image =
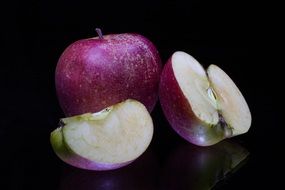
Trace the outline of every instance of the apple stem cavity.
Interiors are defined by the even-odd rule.
[[[211,87],[210,86],[207,90],[208,97],[209,97],[214,104],[218,112],[219,120],[218,124],[219,128],[223,131],[224,135],[225,138],[229,138],[233,136],[232,126],[228,125],[223,116],[220,112],[221,110],[218,109],[217,95],[216,94],[213,88]]]
[[[233,136],[233,134],[232,127],[226,123],[225,119],[224,118],[221,113],[218,113],[219,117],[219,122],[218,127],[219,125],[222,129],[224,133],[224,137],[229,138]]]
[[[103,36],[102,32],[100,28],[97,28],[95,29],[99,37],[99,39],[102,39],[100,40],[104,39]]]

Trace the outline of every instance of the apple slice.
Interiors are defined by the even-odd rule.
[[[212,145],[224,139],[241,134],[246,133],[250,127],[251,123],[251,115],[246,101],[237,87],[227,74],[215,65],[210,65],[206,72],[202,66],[191,56],[183,52],[175,52],[164,67],[161,77],[159,94],[162,107],[166,117],[171,125],[178,134],[190,142],[202,146],[207,146]]]
[[[153,135],[153,125],[152,120],[145,106],[139,102],[134,100],[128,100],[114,105],[96,113],[87,113],[82,115],[65,118],[61,120],[62,125],[51,133],[51,144],[56,154],[65,162],[79,168],[91,170],[106,170],[115,169],[127,165],[141,155],[146,150],[150,143]]]

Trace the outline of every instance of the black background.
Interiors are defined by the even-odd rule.
[[[215,64],[223,68],[237,84],[245,97],[251,109],[253,120],[251,130],[246,134],[232,139],[250,152],[249,159],[240,169],[217,185],[217,189],[236,189],[260,186],[273,188],[282,183],[281,179],[284,162],[281,158],[284,148],[283,131],[284,125],[281,121],[283,99],[282,66],[283,60],[277,58],[282,52],[278,26],[281,25],[279,13],[273,3],[248,1],[215,1],[193,0],[183,1],[179,0],[153,1],[149,0],[141,1],[74,1],[36,0],[34,1],[11,1],[1,4],[1,54],[0,83],[1,91],[0,160],[0,189],[58,189],[61,185],[65,175],[65,169],[73,170],[55,156],[49,143],[49,134],[57,125],[58,121],[63,115],[56,98],[54,83],[54,73],[57,61],[61,53],[68,45],[76,40],[96,36],[95,28],[100,27],[104,34],[132,32],[140,33],[150,39],[158,47],[163,63],[177,50],[185,51],[192,55],[206,67],[211,64]],[[152,115],[155,123],[155,132],[153,141],[149,149],[157,162],[157,167],[153,167],[154,175],[149,185],[159,189],[161,170],[168,155],[180,144],[188,144],[175,134],[167,123],[158,104]]]

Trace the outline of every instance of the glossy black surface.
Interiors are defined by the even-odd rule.
[[[283,78],[281,66],[284,59],[277,59],[280,48],[274,44],[279,42],[278,31],[274,23],[279,21],[271,4],[237,1],[169,1],[92,1],[46,1],[11,1],[1,4],[1,54],[0,83],[1,88],[0,121],[0,189],[172,189],[206,189],[213,186],[217,189],[246,189],[260,187],[276,190],[282,182],[282,172],[285,165],[281,155],[284,150],[284,124],[281,120],[283,99]],[[253,122],[250,131],[245,135],[233,138],[230,144],[245,153],[249,153],[239,166],[231,169],[232,158],[226,149],[214,147],[202,148],[190,145],[175,134],[166,121],[158,104],[152,115],[155,123],[155,134],[151,145],[145,154],[128,167],[108,172],[89,172],[69,167],[56,157],[51,148],[49,141],[49,134],[57,125],[59,120],[63,115],[56,98],[54,83],[54,72],[57,60],[64,49],[75,40],[95,36],[95,27],[101,27],[104,33],[112,33],[135,32],[143,34],[156,44],[164,63],[175,50],[184,50],[196,58],[206,67],[210,64],[216,64],[225,70],[237,84],[244,95],[252,112]]]

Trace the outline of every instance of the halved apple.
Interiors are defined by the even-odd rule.
[[[161,77],[159,93],[161,105],[166,117],[173,128],[178,134],[190,142],[197,145],[204,146],[212,145],[224,139],[241,134],[246,133],[250,127],[251,123],[251,116],[249,108],[243,96],[237,87],[227,74],[215,65],[210,65],[206,72],[202,66],[191,56],[184,52],[175,52],[164,67]]]
[[[56,154],[65,162],[79,168],[91,170],[106,170],[115,169],[127,165],[137,158],[146,150],[150,143],[153,135],[153,123],[148,111],[143,104],[134,100],[126,100],[126,101],[116,104],[101,111],[96,113],[87,113],[82,115],[65,118],[61,120],[62,125],[51,133],[51,144]]]

